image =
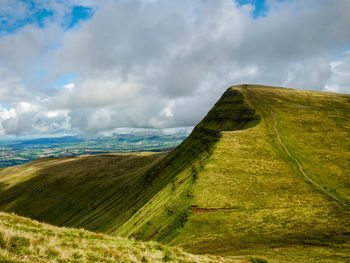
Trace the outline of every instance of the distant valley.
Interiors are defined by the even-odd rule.
[[[24,139],[0,140],[0,168],[23,164],[44,157],[61,157],[76,156],[90,154],[95,154],[119,152],[120,153],[127,152],[150,151],[168,151],[180,144],[188,135],[188,129],[184,129],[170,135],[167,135],[153,130],[131,134],[117,134],[113,136],[93,139],[85,139],[75,136],[71,136],[48,138]]]

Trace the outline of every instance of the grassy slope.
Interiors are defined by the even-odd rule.
[[[128,219],[143,202],[147,202],[151,197],[161,189],[161,185],[149,186],[145,191],[144,175],[145,171],[161,160],[165,154],[143,153],[135,153],[131,154],[114,154],[87,156],[71,158],[44,158],[24,165],[0,169],[0,207],[2,211],[12,212],[39,220],[57,225],[80,227],[97,231],[105,232]]]
[[[126,236],[132,236],[144,240],[156,240],[165,243],[169,242],[175,238],[182,230],[188,218],[191,214],[190,208],[193,197],[193,187],[196,183],[198,176],[206,165],[214,151],[216,143],[221,139],[220,131],[247,129],[259,123],[259,118],[254,111],[245,104],[243,94],[235,90],[227,90],[207,115],[195,128],[190,136],[178,147],[167,156],[163,161],[158,164],[157,172],[150,171],[150,177],[156,181],[159,176],[161,178],[167,176],[173,178],[170,182],[129,220],[121,227],[115,230],[115,234]]]
[[[34,213],[38,219],[49,216],[50,222],[56,223],[57,218],[65,217],[64,210],[71,211],[72,205],[75,217],[57,223],[83,227],[124,236],[132,236],[137,239],[158,241],[181,246],[189,251],[203,253],[258,255],[268,257],[271,261],[296,262],[343,262],[349,259],[350,250],[349,175],[349,136],[350,104],[348,95],[293,90],[260,86],[238,86],[228,90],[188,138],[178,147],[155,165],[145,159],[135,166],[132,159],[125,167],[120,162],[96,163],[96,169],[92,169],[93,158],[77,165],[79,172],[75,173],[64,192],[69,201],[60,212],[52,215],[62,202],[62,198],[44,199],[55,204],[37,216],[38,206],[47,204],[36,199],[32,206],[33,197],[41,193],[43,188],[28,191],[28,183],[14,182],[18,176],[10,177],[12,173],[0,171],[0,209],[15,210],[30,216]],[[59,177],[62,182],[70,175],[68,163],[61,159],[59,164],[44,162],[39,165],[41,177],[26,178],[25,182],[41,186],[42,178]],[[281,139],[293,156],[301,163],[306,174],[325,189],[320,190],[300,173],[296,164],[279,144],[274,127],[275,121],[269,109],[279,118],[278,128]],[[93,177],[89,190],[84,192],[71,190],[72,186],[88,185]],[[18,194],[25,189],[26,195],[7,197],[15,189]],[[51,192],[63,186],[53,181]],[[86,196],[83,206],[79,206],[80,199]],[[111,173],[124,175],[112,179]],[[19,168],[14,174],[25,174]],[[140,171],[142,164],[150,164]],[[26,169],[38,169],[29,165]],[[81,178],[74,184],[73,178]],[[129,168],[137,169],[130,173]],[[339,202],[326,193],[336,197]],[[109,172],[104,171],[111,165]]]
[[[12,214],[0,213],[0,262],[8,263],[31,262],[126,262],[192,262],[233,262],[233,259],[226,259],[215,256],[202,256],[192,255],[184,252],[178,248],[164,246],[155,242],[149,242],[145,243],[124,238],[107,236],[107,235],[77,229],[56,227],[18,216]],[[235,262],[247,262],[243,260],[235,260]]]
[[[45,158],[22,166],[12,167],[0,170],[0,210],[14,213],[57,225],[80,227],[91,230],[117,234],[127,236],[131,234],[140,239],[156,239],[163,242],[167,242],[173,239],[178,233],[190,212],[189,208],[191,197],[190,188],[199,170],[203,168],[220,136],[219,130],[231,130],[248,128],[258,122],[257,117],[254,112],[244,103],[242,94],[236,91],[227,91],[216,105],[183,143],[164,158],[164,154],[125,154],[90,156],[74,158]],[[143,223],[135,222],[134,214],[138,211],[138,215],[146,210],[147,217],[156,214],[154,223],[155,229],[150,221],[142,219]],[[153,201],[147,202],[151,199],[158,200],[164,193],[159,204],[149,206]],[[169,202],[166,207],[162,206],[165,202]],[[147,203],[147,208],[140,209]]]
[[[208,252],[224,254],[252,254],[263,255],[273,260],[282,260],[286,262],[342,262],[350,260],[350,216],[348,204],[349,200],[350,164],[349,144],[350,112],[349,95],[344,95],[257,86],[248,86],[248,90],[241,87],[234,87],[246,95],[248,103],[257,110],[262,117],[262,123],[245,131],[223,132],[213,154],[192,188],[194,195],[190,205],[205,209],[192,213],[180,235],[171,242],[194,252]],[[297,169],[296,165],[279,144],[273,127],[274,121],[270,111],[257,100],[260,100],[276,114],[279,120],[278,127],[282,141],[286,144],[293,156],[301,162],[306,172],[312,179],[342,200],[345,205],[332,199],[307,181]]]
[[[221,134],[216,134],[209,152],[204,155],[198,155],[179,170],[171,182],[118,230],[117,234],[133,236],[137,238],[147,240],[151,239],[180,246],[197,253],[218,253],[224,255],[240,254],[266,256],[272,261],[301,262],[341,262],[349,260],[350,242],[350,214],[348,208],[349,174],[349,142],[347,141],[349,128],[349,95],[343,95],[258,86],[239,86],[228,90],[198,127],[205,130],[221,130]],[[307,175],[342,202],[335,201],[304,178],[293,161],[278,142],[274,126],[275,121],[269,107],[280,120],[277,127],[283,143],[287,146],[292,155],[300,161]],[[183,144],[195,151],[199,145],[206,145],[205,141],[193,139],[203,137],[197,129]],[[239,131],[243,112],[251,116],[245,129]],[[263,119],[256,127],[256,114],[246,106],[247,102]],[[176,158],[186,164],[187,158],[183,151]],[[237,91],[245,95],[245,101],[238,95]],[[225,98],[231,92],[237,96]],[[227,121],[238,121],[231,125],[227,125]],[[220,114],[228,117],[223,119]],[[237,108],[241,111],[231,110]]]

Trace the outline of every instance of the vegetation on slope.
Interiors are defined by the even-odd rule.
[[[259,123],[259,116],[245,103],[243,94],[236,90],[230,89],[225,92],[212,109],[198,125],[194,129],[190,136],[153,169],[148,171],[147,175],[151,183],[157,183],[158,179],[169,183],[129,220],[121,227],[116,230],[115,234],[127,236],[132,236],[138,239],[147,240],[156,240],[162,242],[167,243],[174,239],[182,230],[188,218],[191,214],[190,208],[193,197],[192,187],[196,183],[198,176],[207,163],[211,156],[215,150],[216,144],[221,138],[221,131],[240,130],[247,129]]]
[[[0,170],[0,207],[2,211],[12,212],[42,221],[57,225],[80,227],[91,230],[105,232],[128,219],[138,208],[137,202],[141,205],[149,199],[148,195],[152,195],[160,190],[156,184],[144,190],[144,172],[163,158],[165,154],[143,153],[133,153],[131,154],[110,154],[69,158],[45,158],[20,166],[6,168]]]
[[[260,124],[248,130],[229,132],[223,132],[209,161],[199,175],[197,181],[193,186],[192,213],[180,235],[171,242],[193,252],[217,253],[227,255],[232,253],[245,255],[249,254],[262,255],[274,260],[281,260],[285,262],[343,262],[349,260],[350,242],[350,212],[347,205],[350,178],[349,147],[348,135],[350,120],[349,95],[343,95],[258,86],[241,86],[233,88],[245,94],[247,102],[263,117]],[[333,198],[310,182],[300,171],[297,164],[287,153],[279,142],[274,126],[276,121],[270,110],[278,117],[278,130],[281,140],[288,148],[293,157],[300,162],[307,175],[342,201]],[[342,120],[339,124],[334,118]]]
[[[164,246],[155,242],[149,242],[145,243],[129,239],[109,236],[99,233],[95,233],[83,230],[68,228],[62,228],[42,223],[12,214],[0,213],[0,262],[14,263],[21,262],[126,262],[198,262],[233,262],[233,260],[212,256],[202,256],[192,255],[184,252],[178,248]],[[235,260],[235,262],[245,262],[242,260]]]
[[[3,185],[0,196],[0,209],[19,212],[40,219],[55,211],[62,203],[62,214],[56,213],[50,220],[62,220],[65,208],[68,212],[81,197],[68,202],[46,198],[47,203],[54,202],[53,206],[37,216],[35,208],[45,204],[32,196],[39,196],[41,191],[29,191],[21,180],[37,185],[45,178],[60,176],[57,172],[66,169],[60,180],[71,178],[67,187],[92,184],[89,190],[80,193],[70,192],[64,196],[86,196],[83,207],[73,210],[68,221],[61,221],[60,224],[77,226],[142,240],[153,240],[182,247],[191,252],[227,255],[256,255],[268,258],[272,261],[295,262],[342,262],[350,260],[350,213],[349,209],[350,183],[350,155],[349,150],[350,110],[349,95],[304,91],[252,85],[241,85],[227,90],[219,101],[182,144],[161,160],[162,156],[145,156],[137,166],[131,158],[126,166],[121,162],[99,163],[89,176],[85,174],[92,160],[77,164],[78,170],[70,177],[69,163],[61,159],[61,166],[42,161],[39,171],[52,171],[36,181],[37,174],[31,178],[25,178],[30,173],[19,170],[8,172],[0,171],[0,181]],[[121,174],[116,181],[110,179],[112,174]],[[56,181],[51,181],[51,189],[55,189]],[[32,170],[31,164],[25,168]],[[142,163],[148,165],[141,169]],[[73,178],[79,178],[76,184]],[[15,190],[11,197],[7,195]],[[110,170],[104,171],[110,165]]]
[[[215,143],[220,139],[220,130],[229,130],[249,128],[259,122],[256,114],[243,101],[243,96],[240,92],[228,90],[222,97],[215,106],[184,142],[162,160],[165,154],[121,154],[77,157],[78,158],[56,158],[42,159],[23,166],[13,167],[0,170],[0,210],[18,214],[57,225],[80,227],[91,230],[124,235],[131,235],[140,239],[154,239],[165,242],[172,240],[183,226],[190,213],[191,185],[196,179],[196,175],[204,166],[214,149]],[[153,223],[139,214],[147,212],[147,217],[155,218]],[[147,203],[151,205],[153,201],[158,203],[141,209]],[[152,210],[149,215],[148,208]],[[137,216],[133,216],[137,211]]]

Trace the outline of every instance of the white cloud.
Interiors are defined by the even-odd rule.
[[[330,92],[339,92],[339,86],[336,84],[328,85],[327,83],[324,87],[324,90]]]
[[[172,101],[169,101],[168,105],[161,111],[161,115],[162,115],[168,118],[172,118],[174,116],[172,111],[173,109],[174,103],[175,105],[175,100],[170,100]]]
[[[68,131],[73,130],[85,134],[108,134],[121,127],[150,127],[163,128],[195,125],[205,114],[228,86],[240,83],[257,83],[303,89],[332,91],[350,93],[350,64],[349,53],[334,55],[331,51],[350,44],[349,27],[350,1],[344,0],[277,1],[273,0],[265,1],[270,8],[265,17],[252,19],[253,6],[249,5],[239,6],[233,0],[175,1],[132,0],[128,1],[74,1],[64,4],[56,1],[40,0],[39,4],[55,11],[55,16],[41,28],[32,25],[0,38],[0,103],[9,103],[17,116],[1,120],[0,129],[3,134],[18,134],[32,132]],[[93,17],[67,32],[58,26],[76,3],[94,7],[95,13]],[[53,84],[56,78],[70,73],[77,75],[72,82],[58,89]],[[18,10],[17,18],[30,15],[27,9]],[[11,1],[6,1],[7,11],[0,12],[11,13]],[[10,110],[1,108],[2,114],[8,116]],[[20,106],[24,101],[32,106]],[[25,125],[20,124],[24,117]]]
[[[59,112],[57,111],[49,111],[46,113],[46,117],[49,118],[54,118],[58,116]]]
[[[350,93],[350,53],[346,51],[345,51],[336,59],[338,60],[332,61],[330,63],[330,77],[328,78],[324,87],[324,90],[327,91],[335,92]]]
[[[74,83],[70,83],[65,85],[64,84],[63,89],[69,90],[67,91],[72,91],[73,90],[75,86]]]

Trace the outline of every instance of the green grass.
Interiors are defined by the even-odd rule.
[[[201,256],[189,254],[178,248],[165,246],[155,242],[141,242],[130,239],[109,236],[104,234],[91,232],[85,230],[68,228],[62,228],[42,223],[12,214],[0,213],[0,262],[14,263],[21,262],[126,262],[181,262],[185,263],[200,262],[232,262],[234,261],[216,256]],[[248,262],[241,260],[235,260],[235,262]]]
[[[265,259],[259,258],[257,258],[251,257],[250,260],[252,263],[268,263]]]
[[[6,168],[0,170],[0,210],[8,212],[14,212],[20,215],[57,225],[76,227],[83,227],[90,230],[106,232],[120,225],[136,212],[139,207],[161,189],[161,185],[151,185],[145,190],[146,185],[144,175],[147,170],[162,159],[165,154],[143,153],[133,153],[131,154],[110,154],[69,158],[45,158],[20,166]]]
[[[244,255],[250,254],[261,255],[273,260],[281,260],[285,262],[343,262],[349,259],[350,238],[348,234],[350,229],[350,215],[348,207],[330,198],[307,181],[299,172],[296,165],[283,150],[279,144],[273,126],[274,122],[270,112],[264,107],[243,87],[234,87],[246,95],[247,103],[256,109],[262,118],[261,124],[247,130],[230,132],[223,132],[212,156],[198,177],[197,183],[193,187],[193,197],[191,205],[203,208],[224,208],[228,210],[208,213],[196,213],[192,214],[180,235],[169,244],[181,246],[192,252],[218,253],[224,255],[233,253]],[[349,166],[349,143],[346,139],[346,133],[349,129],[349,96],[317,92],[299,91],[279,88],[248,86],[251,91],[274,111],[280,121],[278,125],[282,140],[287,145],[294,156],[302,163],[310,177],[346,202],[350,201],[347,195],[350,179]],[[345,120],[340,126],[328,120],[331,115],[336,115]],[[324,155],[329,156],[329,161],[320,161]],[[308,107],[315,107],[314,110],[304,111]],[[298,126],[300,121],[309,125]],[[298,108],[294,105],[306,105]]]
[[[129,236],[144,240],[156,240],[165,243],[171,242],[175,238],[181,233],[191,215],[190,207],[193,199],[193,187],[196,183],[199,175],[207,164],[215,150],[217,142],[220,141],[221,135],[220,131],[246,129],[251,127],[259,123],[259,116],[245,103],[243,94],[235,90],[227,90],[205,117],[194,129],[191,135],[178,147],[174,150],[163,160],[159,163],[155,169],[148,172],[149,175],[155,183],[159,180],[165,180],[162,178],[171,178],[170,182],[129,220],[120,228],[113,232],[118,235]]]
[[[151,240],[184,248],[188,252],[217,254],[233,259],[235,255],[254,262],[350,262],[350,146],[349,141],[350,119],[350,95],[345,95],[252,85],[242,85],[228,89],[208,114],[196,127],[188,138],[168,155],[124,155],[83,157],[89,159],[64,159],[42,160],[23,166],[0,170],[0,209],[19,213],[30,217],[60,225],[75,226],[139,240]],[[275,121],[271,112],[278,118],[277,127],[281,144],[274,129]],[[298,166],[298,162],[302,167],[303,174]],[[168,260],[168,253],[162,259]]]
[[[350,213],[347,205],[348,199],[346,193],[349,189],[349,145],[346,134],[349,129],[349,96],[317,92],[299,91],[287,89],[258,86],[248,86],[249,91],[241,86],[230,89],[234,94],[241,93],[226,104],[221,102],[226,100],[225,94],[196,128],[221,131],[212,144],[209,152],[202,158],[194,153],[196,159],[177,171],[176,177],[129,220],[115,234],[128,235],[145,240],[154,240],[183,247],[189,251],[197,253],[213,253],[227,256],[236,255],[253,255],[253,258],[266,258],[270,261],[295,262],[342,262],[349,260],[350,238]],[[278,142],[276,134],[273,128],[274,122],[270,111],[257,100],[262,100],[279,118],[278,128],[283,142],[287,145],[294,157],[302,163],[307,174],[316,182],[338,196],[345,204],[335,201],[307,181],[299,171],[296,164],[287,154]],[[251,118],[247,125],[241,125],[250,129],[236,130],[241,127],[236,124],[231,125],[227,120],[236,120],[241,123],[247,113]],[[198,129],[182,145],[197,149],[194,138]],[[327,118],[334,115],[343,120],[341,125],[336,125]],[[175,161],[181,160],[184,165],[188,157],[183,149]],[[191,211],[190,206],[210,210],[209,214]],[[324,153],[333,158],[328,162],[319,162]],[[319,104],[324,106],[305,113],[305,107],[314,107]],[[308,124],[298,129],[298,119]],[[317,176],[315,171],[323,169],[323,176]],[[338,177],[329,172],[329,168],[338,172]]]

